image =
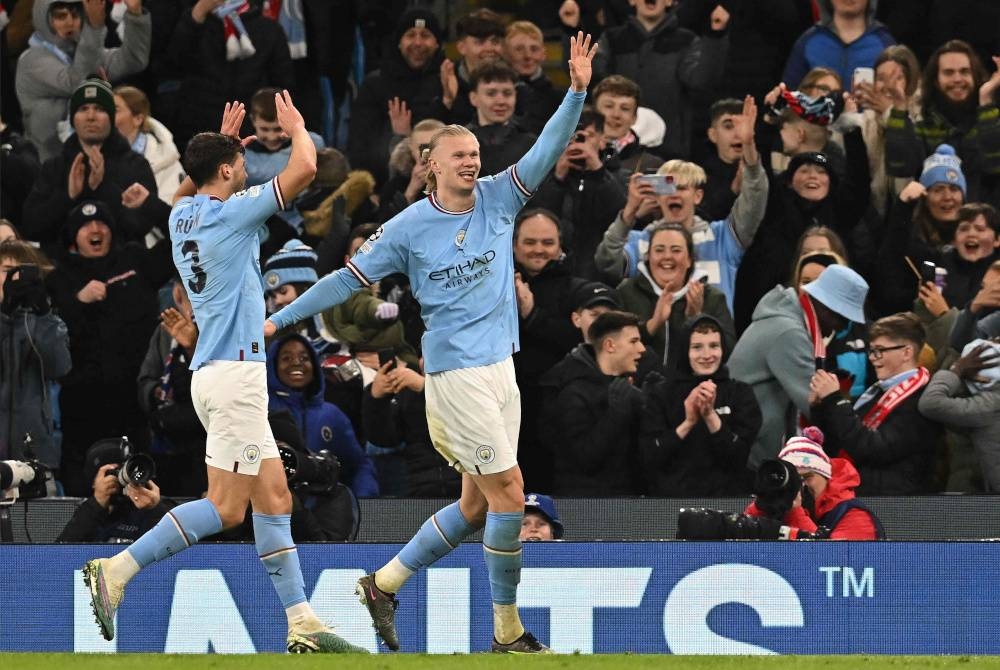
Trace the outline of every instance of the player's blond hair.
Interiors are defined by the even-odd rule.
[[[467,128],[463,126],[455,124],[450,124],[443,127],[432,135],[427,148],[422,151],[421,158],[424,161],[428,160],[430,155],[443,137],[455,137],[470,136],[475,138],[475,135]],[[426,175],[426,186],[424,190],[424,194],[429,194],[437,190],[436,175],[429,169]]]

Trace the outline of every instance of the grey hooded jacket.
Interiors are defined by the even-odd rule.
[[[102,67],[112,83],[144,69],[148,63],[152,31],[150,14],[144,10],[141,16],[126,12],[124,20],[124,39],[121,47],[111,49],[103,48],[107,27],[92,28],[84,15],[80,34],[76,41],[58,38],[50,27],[48,19],[49,7],[57,0],[35,0],[33,8],[33,22],[35,29],[29,47],[19,58],[16,72],[15,85],[17,97],[23,110],[25,135],[37,148],[42,162],[59,153],[62,143],[58,135],[58,123],[68,117],[68,101],[76,87],[89,76],[96,75]]]
[[[762,459],[775,458],[784,444],[786,438],[795,435],[797,413],[808,415],[809,384],[816,368],[812,343],[808,333],[796,289],[779,286],[766,293],[757,306],[750,325],[738,341],[729,360],[728,365],[732,378],[751,385],[760,407],[763,418],[762,427],[751,450],[748,465],[755,470]]]

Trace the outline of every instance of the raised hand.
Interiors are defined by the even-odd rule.
[[[409,136],[412,130],[412,112],[407,106],[406,102],[397,97],[388,100],[388,113],[393,133],[397,135],[405,136]]]
[[[440,77],[442,88],[442,102],[446,108],[451,109],[454,103],[458,93],[458,80],[456,75],[454,62],[445,57],[440,68]]]
[[[105,8],[106,4],[105,0],[83,0],[84,10],[88,22],[93,28],[98,29],[105,25]]]
[[[277,120],[285,135],[291,137],[293,133],[296,129],[305,127],[305,123],[301,114],[294,105],[290,95],[286,89],[275,95],[276,111]]]
[[[80,196],[83,190],[86,177],[86,165],[84,161],[84,154],[81,152],[76,155],[71,165],[68,175],[67,191],[70,199],[74,200]]]
[[[918,292],[918,296],[928,310],[935,318],[939,317],[948,312],[949,306],[938,287],[932,282],[924,282],[919,287]]]
[[[692,280],[689,284],[686,300],[685,316],[691,317],[703,312],[704,304],[705,284],[700,281]]]
[[[86,155],[86,162],[89,167],[89,171],[87,174],[87,184],[92,191],[96,191],[100,186],[103,181],[105,173],[104,168],[105,164],[103,155],[98,147],[93,145],[82,144],[83,151]]]
[[[993,56],[992,59],[996,69],[988,80],[982,84],[979,90],[979,105],[989,105],[996,104],[994,96],[998,87],[1000,87],[1000,56]]]
[[[736,122],[739,140],[742,144],[742,155],[744,162],[750,165],[755,165],[759,158],[755,142],[755,129],[758,116],[758,108],[752,95],[748,95],[744,98],[742,111]]]
[[[161,313],[161,327],[184,348],[189,350],[193,350],[197,342],[198,336],[198,332],[197,328],[192,321],[175,308],[168,308]]]
[[[964,356],[958,359],[951,367],[951,371],[963,379],[984,382],[988,380],[979,374],[983,370],[1000,365],[1000,358],[989,344],[984,343],[977,346]]]
[[[572,89],[577,92],[584,92],[589,85],[592,75],[592,61],[598,50],[598,43],[591,44],[591,36],[580,31],[570,41],[570,57],[568,62]]]
[[[899,199],[904,202],[911,202],[920,199],[926,195],[926,188],[918,181],[914,180],[905,185],[899,194]]]
[[[148,189],[139,182],[135,182],[122,192],[121,200],[122,206],[128,209],[136,209],[142,206],[146,201],[150,193]]]
[[[274,335],[277,330],[277,326],[273,322],[269,320],[265,320],[264,325],[264,335],[266,339]]]
[[[242,139],[240,139],[240,132],[246,112],[244,104],[237,101],[227,102],[225,106],[219,132],[224,135],[230,136],[239,140],[244,147],[256,140],[256,136],[252,135]]]

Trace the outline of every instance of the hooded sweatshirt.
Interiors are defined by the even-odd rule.
[[[356,497],[378,497],[379,491],[372,462],[359,445],[350,421],[346,415],[333,404],[324,401],[325,381],[320,366],[318,357],[307,339],[296,333],[271,342],[267,354],[267,368],[269,403],[269,411],[287,409],[294,417],[308,449],[313,453],[326,449],[338,458],[341,464],[341,481],[352,489]],[[313,379],[304,390],[295,390],[281,382],[278,378],[276,366],[280,347],[292,339],[296,339],[304,344],[312,360]]]
[[[794,434],[798,413],[809,414],[809,384],[815,370],[813,345],[805,325],[805,320],[796,290],[778,285],[764,296],[753,313],[752,322],[737,343],[729,362],[729,369],[733,378],[751,385],[763,417],[762,427],[751,450],[749,464],[755,470],[761,460],[776,457],[788,437]]]
[[[868,0],[866,14],[867,28],[862,35],[849,44],[845,43],[837,33],[834,26],[832,0],[817,0],[821,21],[804,32],[794,44],[786,65],[782,80],[791,88],[797,87],[807,72],[817,66],[829,67],[839,73],[846,89],[852,80],[854,69],[858,67],[871,67],[879,54],[888,46],[895,44],[895,40],[884,25],[874,19],[878,0]]]
[[[674,497],[723,497],[749,493],[751,486],[751,477],[746,465],[751,446],[761,426],[761,414],[752,390],[747,384],[732,379],[726,366],[722,363],[714,374],[704,376],[695,374],[691,367],[688,352],[692,333],[695,325],[710,322],[721,332],[723,327],[714,317],[702,314],[688,319],[678,337],[680,349],[686,354],[678,358],[676,371],[670,379],[652,378],[643,389],[647,399],[642,417],[639,444],[641,462],[648,481],[648,493],[653,496]],[[716,384],[715,410],[722,422],[721,428],[715,433],[710,433],[704,421],[700,421],[682,440],[675,431],[685,418],[684,401],[695,387],[708,379]],[[722,362],[730,350],[723,337]]]
[[[107,49],[103,47],[107,31],[106,27],[93,28],[83,13],[81,32],[76,39],[61,39],[51,29],[48,18],[50,6],[57,0],[35,0],[32,14],[35,31],[29,42],[30,46],[18,59],[15,83],[17,96],[22,108],[25,135],[37,147],[42,161],[59,153],[61,145],[57,130],[58,123],[67,119],[69,98],[80,83],[103,68],[112,83],[145,69],[148,63],[152,34],[151,16],[145,9],[141,15],[125,12],[125,36],[121,47]]]

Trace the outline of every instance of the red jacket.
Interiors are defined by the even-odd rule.
[[[860,483],[860,475],[854,466],[847,460],[840,458],[831,458],[832,476],[825,491],[816,501],[816,517],[819,521],[838,504],[856,497],[854,490]],[[876,527],[873,517],[869,512],[859,509],[850,509],[831,530],[830,540],[878,540]],[[795,507],[786,514],[782,522],[794,529],[812,533],[817,530],[817,523],[803,507]],[[763,516],[753,502],[746,508],[745,513],[751,516]]]

